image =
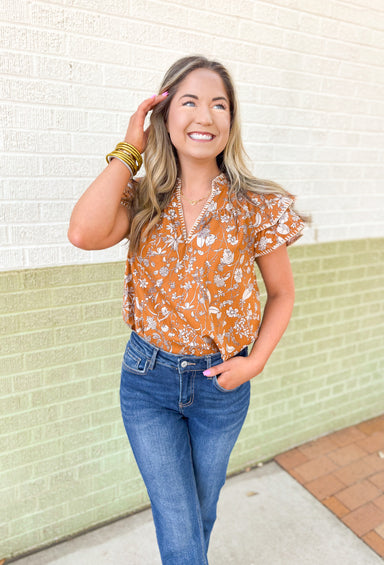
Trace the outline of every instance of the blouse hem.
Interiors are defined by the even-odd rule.
[[[294,231],[289,234],[290,238],[284,239],[281,242],[277,242],[274,246],[270,247],[269,247],[265,250],[255,255],[255,258],[266,255],[284,244],[286,244],[287,247],[295,243],[303,234],[301,233],[304,228],[304,225],[300,226]]]

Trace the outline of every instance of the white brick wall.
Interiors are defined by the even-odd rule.
[[[2,0],[0,11],[0,125],[1,180],[0,189],[0,266],[2,270],[122,259],[127,251],[123,244],[106,251],[89,253],[74,249],[65,239],[70,212],[76,199],[105,165],[105,155],[124,135],[129,117],[141,100],[155,92],[166,68],[180,56],[200,52],[225,63],[233,73],[240,97],[244,138],[255,175],[276,180],[298,195],[298,206],[313,215],[313,227],[306,232],[303,243],[383,236],[384,114],[384,35],[384,5],[382,0],[322,0],[304,0],[300,3],[287,0],[179,0],[174,2],[154,0]]]

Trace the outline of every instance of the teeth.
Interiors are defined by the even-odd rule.
[[[213,139],[213,135],[209,134],[196,133],[192,133],[188,135],[195,140],[209,140]]]

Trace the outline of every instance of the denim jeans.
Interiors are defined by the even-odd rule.
[[[171,354],[152,346],[133,331],[125,351],[122,368],[120,394],[122,417],[133,452],[150,497],[157,538],[163,565],[208,565],[207,552],[211,531],[216,518],[216,508],[221,488],[224,484],[229,458],[246,416],[250,398],[250,383],[246,382],[234,390],[226,390],[219,385],[216,377],[205,377],[202,371],[221,362],[221,353],[199,356]],[[247,356],[246,347],[238,355]]]

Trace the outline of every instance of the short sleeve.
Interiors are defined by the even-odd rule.
[[[130,180],[124,190],[120,202],[123,206],[130,207],[136,191],[137,187],[137,181],[134,180]]]
[[[274,250],[284,244],[288,246],[292,244],[300,238],[305,224],[299,215],[292,208],[294,198],[289,196],[271,195],[260,195],[261,211],[258,215],[259,220],[255,235],[254,249],[255,257],[264,255]]]

